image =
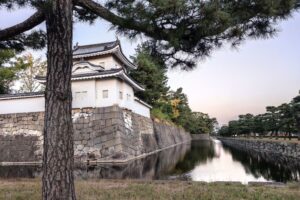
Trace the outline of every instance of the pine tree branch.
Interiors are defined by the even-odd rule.
[[[159,27],[149,24],[138,22],[132,19],[126,19],[119,16],[115,14],[100,4],[95,2],[92,0],[76,0],[75,4],[84,8],[88,10],[102,18],[110,22],[115,26],[119,26],[126,29],[133,30],[143,33],[146,35],[159,40],[167,39],[169,38],[168,34],[163,31],[167,31],[168,30],[160,29]]]
[[[38,11],[24,21],[20,23],[5,29],[1,30],[0,31],[0,41],[6,40],[13,37],[25,32],[33,28],[43,22],[45,19],[44,13],[40,11]]]

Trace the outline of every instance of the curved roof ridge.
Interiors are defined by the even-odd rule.
[[[74,46],[73,52],[74,51],[75,51],[80,48],[87,48],[97,46],[108,46],[110,47],[115,46],[119,43],[117,39],[116,41],[107,42],[99,43],[91,44],[81,45],[76,44],[78,45]]]
[[[92,44],[88,45],[76,46],[74,50],[73,51],[73,58],[82,58],[98,56],[108,54],[113,54],[124,63],[125,66],[131,69],[135,69],[137,68],[125,55],[122,50],[121,45],[119,40],[116,40],[116,41],[104,43]]]

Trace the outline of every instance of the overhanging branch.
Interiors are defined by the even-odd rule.
[[[122,27],[130,30],[134,30],[145,34],[146,35],[159,40],[163,40],[168,38],[168,35],[163,32],[167,30],[161,31],[163,30],[158,30],[159,28],[155,26],[148,24],[126,19],[119,16],[115,14],[100,4],[95,2],[92,0],[76,0],[76,4],[88,10],[102,18],[112,23],[113,25]]]
[[[41,23],[45,20],[45,17],[43,13],[44,12],[38,11],[24,21],[11,27],[1,30],[0,31],[0,41],[6,40],[13,37],[25,32],[33,28]]]

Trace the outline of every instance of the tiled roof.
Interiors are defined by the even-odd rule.
[[[78,80],[95,79],[104,78],[115,77],[119,78],[125,81],[135,88],[135,89],[143,91],[144,89],[142,86],[126,74],[122,68],[117,68],[119,69],[114,69],[102,71],[94,73],[80,74],[76,74],[72,75],[72,80]],[[43,83],[46,82],[46,78],[41,76],[38,76],[35,78],[39,81]]]
[[[78,59],[97,56],[108,54],[113,54],[121,60],[125,65],[126,66],[132,69],[136,69],[137,67],[126,57],[122,51],[120,42],[121,41],[117,40],[116,41],[89,45],[75,46],[73,50],[73,57],[74,59]]]
[[[22,98],[38,96],[43,96],[44,94],[44,92],[29,92],[27,93],[22,93],[8,94],[4,94],[0,95],[0,99],[7,99],[18,98]]]
[[[72,78],[77,78],[90,77],[98,75],[107,75],[122,71],[122,68],[117,68],[119,69],[112,69],[99,72],[92,73],[80,74],[74,74],[73,73]],[[38,80],[46,80],[46,77],[42,76],[36,76],[35,78]]]
[[[73,56],[80,55],[88,54],[93,53],[105,51],[109,50],[113,48],[119,44],[119,42],[118,41],[114,41],[112,42],[100,43],[96,44],[86,45],[79,46],[75,46],[73,52]]]

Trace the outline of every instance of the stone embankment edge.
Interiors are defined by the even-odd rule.
[[[268,141],[258,140],[251,140],[239,138],[235,138],[217,137],[218,141],[219,140],[224,144],[233,148],[234,148],[245,151],[253,151],[253,152],[269,154],[273,156],[276,155],[281,156],[285,158],[294,159],[300,161],[300,145],[295,143],[279,142]]]
[[[87,163],[91,165],[96,164],[126,164],[129,162],[146,157],[150,155],[154,154],[167,149],[178,146],[179,145],[186,144],[191,142],[191,140],[189,140],[184,142],[183,142],[172,145],[164,148],[158,149],[157,150],[134,157],[126,159],[114,160],[99,160],[93,161],[75,162],[76,163]],[[42,165],[42,161],[37,161],[33,162],[0,162],[0,166],[37,166]]]

